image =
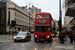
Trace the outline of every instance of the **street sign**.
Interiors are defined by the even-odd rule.
[[[12,29],[11,25],[10,28],[11,29]]]

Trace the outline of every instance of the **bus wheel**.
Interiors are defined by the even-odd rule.
[[[34,39],[35,42],[38,42],[36,41],[38,40]]]

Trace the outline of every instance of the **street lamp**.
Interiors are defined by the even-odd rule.
[[[59,23],[60,21],[59,26],[59,42],[64,44],[64,36],[62,32],[62,16],[61,5],[61,0],[59,0],[59,15],[60,13],[59,18]]]
[[[61,36],[62,29],[61,31],[62,24],[62,20],[61,11],[61,0],[59,0],[59,18],[60,24],[59,22],[60,26],[59,24],[59,30],[60,34],[59,35]]]
[[[29,6],[29,33],[30,31],[30,5],[34,3],[27,3]],[[34,7],[34,5],[31,6]],[[26,6],[27,8],[27,5]]]

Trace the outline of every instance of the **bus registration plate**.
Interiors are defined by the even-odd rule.
[[[46,23],[46,20],[39,20],[40,25],[42,23],[46,24],[44,23]]]

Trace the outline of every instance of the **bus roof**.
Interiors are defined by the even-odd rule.
[[[50,13],[46,12],[39,12],[37,13],[36,14],[36,15],[41,14],[41,15],[46,14],[52,15]]]
[[[38,15],[45,15],[43,14],[47,15],[50,15],[52,19],[53,21],[53,19],[50,13],[46,12],[39,12],[35,14]]]

